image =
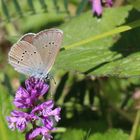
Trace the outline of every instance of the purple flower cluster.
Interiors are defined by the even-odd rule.
[[[19,109],[23,109],[27,111],[25,112],[26,111],[15,110],[11,112],[11,116],[8,116],[7,119],[9,126],[9,128],[13,130],[17,129],[21,132],[23,132],[27,127],[29,123],[32,124],[32,129],[26,133],[26,140],[33,140],[39,135],[43,136],[42,137],[42,140],[49,140],[53,137],[49,133],[53,130],[55,130],[54,126],[60,119],[60,114],[61,108],[58,107],[54,109],[54,104],[53,100],[49,100],[40,104],[38,104],[39,100],[40,97],[44,95],[48,91],[49,87],[43,80],[36,79],[32,77],[25,81],[25,88],[21,87],[17,90],[16,95],[14,101],[14,105]]]
[[[90,0],[92,4],[92,12],[98,16],[101,16],[102,14],[102,10],[103,12],[102,8],[102,4],[103,0]],[[104,1],[106,5],[106,6],[111,7],[113,4],[112,0],[106,0]]]

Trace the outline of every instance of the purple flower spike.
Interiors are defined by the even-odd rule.
[[[101,16],[102,14],[102,7],[101,0],[94,0],[90,1],[92,2],[92,12],[95,14],[97,14],[97,16]]]
[[[40,140],[51,140],[52,138],[52,136],[48,133],[49,131],[47,128],[43,127],[39,127],[35,129],[31,132],[26,135],[26,140],[35,140],[33,139],[40,135],[42,135],[42,139]]]
[[[41,115],[39,116],[42,117],[43,120],[42,121],[45,127],[46,127],[50,130],[52,130],[52,129],[56,122],[58,122],[60,119],[60,114],[61,108],[58,108],[60,107],[54,109],[53,111],[53,108],[54,104],[52,100],[48,100],[50,101],[45,102],[40,105],[39,105],[33,109],[31,113],[34,115],[37,114]]]
[[[27,91],[37,97],[42,96],[48,91],[49,87],[45,82],[44,84],[44,81],[39,79],[33,78],[35,77],[30,77],[29,79],[25,81],[25,83]]]
[[[18,108],[28,108],[34,106],[32,105],[33,103],[33,99],[32,99],[30,94],[29,94],[27,90],[21,87],[20,86],[18,90],[17,90],[15,98],[13,104],[14,102],[14,105]]]
[[[25,89],[21,87],[20,86],[16,93],[15,100],[14,98],[14,103],[17,108],[29,108],[34,106],[36,101],[37,101],[39,97],[43,95],[48,91],[49,87],[43,80],[36,79],[32,77],[30,78],[27,80],[26,79],[25,86],[26,84],[26,89]]]
[[[28,114],[24,112],[14,110],[14,111],[11,112],[11,117],[8,116],[7,119],[9,126],[10,129],[15,130],[16,127],[19,131],[24,131],[27,125],[27,123],[31,121],[32,119],[32,117]]]
[[[39,105],[32,110],[31,114],[40,113],[38,114],[43,115],[43,110],[48,109],[46,110],[51,111],[54,105],[54,104],[53,100],[49,100]]]
[[[30,123],[32,127],[32,128],[26,135],[26,140],[35,140],[35,138],[39,135],[43,136],[42,137],[42,140],[51,140],[52,138],[51,134],[49,133],[53,130],[55,130],[55,125],[60,119],[60,111],[61,109],[59,107],[54,109],[53,110],[54,104],[53,100],[49,100],[39,105],[38,106],[39,97],[42,96],[48,91],[49,87],[43,80],[37,79],[32,77],[27,80],[26,79],[25,86],[27,88],[19,87],[18,89],[14,100],[14,104],[17,108],[21,109],[25,109],[26,112],[18,111],[20,110],[15,110],[11,112],[11,116],[9,116],[6,118],[8,122],[9,128],[13,130],[17,129],[22,132],[26,129],[28,124]]]

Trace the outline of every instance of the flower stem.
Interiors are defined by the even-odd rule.
[[[136,116],[132,129],[129,139],[130,140],[136,140],[136,136],[137,134],[138,128],[140,121],[140,110],[138,110]]]

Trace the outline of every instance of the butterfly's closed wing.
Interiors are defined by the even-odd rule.
[[[36,34],[34,33],[28,33],[24,35],[18,40],[21,41],[25,41],[31,44],[33,44],[33,39]]]
[[[48,74],[48,72],[49,72],[51,68],[54,63],[56,57],[60,49],[61,43],[62,43],[63,33],[61,30],[57,29],[48,29],[50,30],[45,30],[36,34],[34,38],[33,39],[33,45],[36,46],[37,50],[39,53],[41,57],[44,67],[44,74]]]
[[[26,75],[38,77],[39,74],[43,72],[42,67],[43,65],[41,60],[40,55],[37,51],[36,47],[35,47],[31,44],[25,41],[18,41],[17,43],[13,45],[8,55],[9,55],[9,62],[17,71],[22,73]]]

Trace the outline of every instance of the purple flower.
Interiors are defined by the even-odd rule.
[[[98,16],[101,16],[102,14],[103,9],[102,6],[102,0],[90,0],[92,4],[92,12]],[[113,4],[112,0],[105,0],[106,5],[109,7],[111,7]]]
[[[26,80],[25,85],[26,85],[26,89],[22,88],[24,87],[19,87],[19,88],[16,93],[15,100],[14,98],[14,103],[17,108],[28,108],[33,107],[35,103],[38,99],[38,97],[39,97],[45,94],[48,90],[49,86],[41,80],[33,78],[32,76],[31,78],[28,79],[30,80]]]
[[[29,93],[34,95],[36,97],[42,96],[48,91],[49,87],[44,81],[33,77],[30,77],[29,79],[25,81],[26,88]]]
[[[31,114],[35,115],[36,113],[39,114],[40,117],[42,117],[42,121],[45,127],[46,127],[50,130],[52,129],[56,122],[58,122],[60,119],[60,114],[61,108],[58,107],[53,110],[53,108],[54,104],[52,100],[48,100],[50,101],[45,102],[40,105],[39,105],[32,110]]]
[[[18,108],[27,108],[32,107],[35,99],[29,94],[31,93],[28,93],[28,91],[22,87],[18,87],[20,88],[17,90],[15,98],[13,104],[14,102],[14,105]]]
[[[8,116],[7,119],[9,126],[9,128],[13,130],[17,129],[22,132],[26,129],[28,124],[30,123],[32,126],[32,127],[31,131],[26,134],[26,140],[34,140],[38,135],[42,135],[42,140],[49,140],[53,137],[50,134],[51,131],[56,129],[54,127],[57,121],[58,122],[60,119],[60,110],[62,110],[58,107],[54,109],[54,104],[53,100],[49,100],[39,105],[37,105],[38,101],[40,96],[42,96],[48,91],[49,87],[43,80],[36,79],[32,77],[25,81],[25,87],[27,88],[20,87],[18,88],[14,101],[15,106],[20,109],[24,109],[26,108],[25,112],[20,111],[16,110],[15,110],[11,112],[11,116]],[[28,113],[25,113],[27,112],[28,110]]]
[[[99,16],[102,14],[102,7],[101,0],[94,0],[90,1],[92,2],[92,11],[95,15],[96,13],[98,17]]]
[[[38,119],[36,118],[38,117],[31,115],[30,115],[27,113],[19,111],[14,110],[14,111],[11,112],[11,117],[8,116],[7,119],[9,126],[10,129],[15,130],[16,127],[19,131],[24,131],[27,126],[27,122],[28,123],[32,120]]]
[[[42,139],[40,140],[51,140],[52,138],[53,137],[49,134],[49,130],[45,127],[40,127],[36,128],[30,132],[26,135],[26,140],[35,140],[33,139],[40,135],[42,135]]]
[[[31,113],[35,114],[36,113],[40,113],[38,114],[43,115],[42,113],[44,112],[41,112],[45,109],[49,110],[53,110],[52,109],[54,105],[53,100],[49,100],[37,106],[33,109]]]

